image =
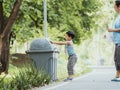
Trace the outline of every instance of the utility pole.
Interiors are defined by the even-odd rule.
[[[43,5],[44,9],[44,37],[47,38],[47,0],[44,0],[43,4],[44,3]]]

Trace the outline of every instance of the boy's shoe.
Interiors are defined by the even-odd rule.
[[[64,82],[71,81],[74,79],[72,78],[68,78],[64,80]]]
[[[120,82],[120,78],[115,78],[110,81]]]

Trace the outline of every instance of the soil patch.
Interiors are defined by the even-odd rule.
[[[18,67],[23,65],[28,64],[30,63],[30,59],[28,54],[16,53],[11,55],[10,54],[10,58],[11,62],[13,65]]]

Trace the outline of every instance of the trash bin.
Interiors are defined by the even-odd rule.
[[[56,47],[52,44],[51,44],[49,40],[45,39],[37,39],[33,40],[30,46],[30,49],[26,51],[27,55],[28,53],[30,57],[34,64],[36,68],[40,70],[44,70],[47,74],[51,76],[53,81],[57,80],[57,62],[58,56],[57,58],[58,54],[58,51]]]

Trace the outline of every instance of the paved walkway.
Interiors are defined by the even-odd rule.
[[[34,90],[120,90],[120,82],[111,82],[111,80],[113,77],[115,73],[115,71],[114,67],[98,67],[100,68],[93,67],[96,68],[93,72],[82,76],[77,78],[72,81],[68,82],[62,82],[55,84],[50,85],[42,88],[37,88]]]

